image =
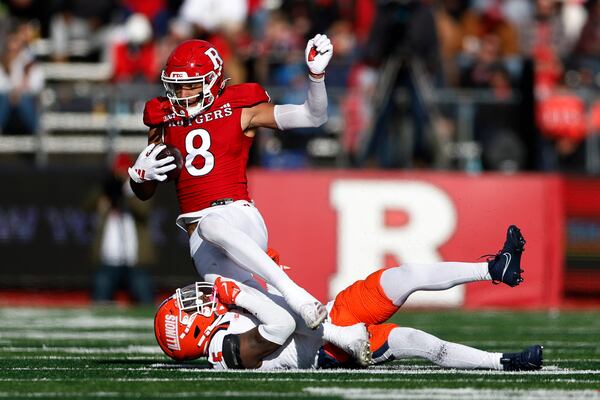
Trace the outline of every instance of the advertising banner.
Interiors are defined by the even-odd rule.
[[[527,241],[523,261],[525,283],[516,288],[484,282],[464,285],[442,292],[419,292],[410,297],[409,303],[432,306],[499,307],[553,307],[559,304],[562,290],[563,240],[563,181],[559,177],[548,175],[469,175],[452,173],[381,171],[274,171],[254,170],[249,173],[250,191],[268,226],[270,245],[281,253],[283,263],[291,267],[288,274],[323,302],[330,299],[344,287],[378,269],[400,265],[404,262],[426,263],[444,261],[484,262],[487,255],[495,253],[502,248],[507,227],[513,223],[520,227]],[[0,198],[0,253],[2,257],[0,273],[0,289],[38,288],[43,289],[88,290],[95,267],[90,260],[90,251],[97,222],[95,210],[85,205],[87,196],[101,184],[103,173],[93,170],[24,170],[2,172],[3,189]],[[153,204],[150,220],[150,237],[159,257],[150,269],[160,290],[170,290],[198,279],[189,256],[187,235],[173,224],[178,212],[173,184],[161,185]]]
[[[516,288],[484,282],[465,285],[442,292],[419,292],[412,296],[408,303],[426,305],[480,307],[495,306],[550,307],[559,305],[562,280],[562,180],[555,176],[527,175],[514,176],[492,175],[473,176],[445,173],[360,172],[255,172],[250,175],[252,194],[268,225],[271,245],[280,251],[283,263],[293,268],[289,272],[292,277],[322,300],[329,299],[346,286],[380,268],[399,265],[403,262],[484,261],[486,254],[494,254],[502,248],[507,227],[512,224],[519,226],[528,241],[522,262],[525,272],[525,283]]]

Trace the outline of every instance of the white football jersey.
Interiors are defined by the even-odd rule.
[[[280,349],[264,359],[259,370],[288,369],[307,369],[316,368],[318,350],[322,346],[323,342],[321,336],[315,331],[310,331],[310,334],[300,334],[296,332],[282,345]],[[226,329],[222,329],[215,333],[210,342],[208,349],[208,360],[215,369],[228,369],[222,354],[223,341],[224,337],[230,334],[238,334],[246,332],[259,325],[261,323],[253,316],[240,310],[234,310],[226,313],[220,321],[219,325],[230,323]]]

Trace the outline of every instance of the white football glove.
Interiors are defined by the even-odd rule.
[[[129,175],[133,181],[139,183],[156,180],[162,182],[167,179],[166,173],[176,168],[173,156],[168,156],[162,159],[157,160],[156,158],[161,151],[167,147],[163,144],[157,145],[153,142],[143,150],[138,157],[134,165],[128,169]]]
[[[318,34],[313,38],[308,41],[305,51],[305,60],[311,73],[318,75],[323,74],[333,54],[333,46],[329,38],[325,35]]]

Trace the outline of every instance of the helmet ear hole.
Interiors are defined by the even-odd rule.
[[[197,326],[196,326],[194,331],[193,334],[194,339],[197,339],[200,333],[200,328]]]

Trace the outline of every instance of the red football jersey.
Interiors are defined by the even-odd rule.
[[[174,119],[164,125],[163,139],[164,143],[177,147],[184,159],[184,164],[176,184],[177,194],[181,213],[190,213],[209,207],[213,201],[224,199],[241,200],[250,200],[247,188],[246,168],[250,149],[253,139],[244,135],[241,126],[241,110],[270,100],[268,94],[259,84],[251,83],[227,86],[208,110],[189,120]],[[147,102],[146,112],[155,104],[157,99]],[[151,118],[145,116],[145,122]]]

